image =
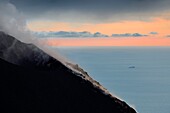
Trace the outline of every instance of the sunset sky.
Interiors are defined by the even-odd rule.
[[[24,16],[26,18],[27,26],[31,31],[38,32],[51,32],[49,31],[58,32],[56,31],[78,32],[87,31],[92,33],[99,32],[106,35],[110,36],[113,34],[118,34],[124,37],[113,37],[115,36],[104,38],[91,38],[80,39],[72,38],[56,38],[54,39],[48,38],[48,44],[55,46],[59,45],[62,46],[170,46],[170,6],[169,8],[170,2],[169,0],[26,0],[10,0],[10,2],[16,6],[16,7]],[[126,33],[138,33],[142,35],[141,37],[128,37],[121,35]]]

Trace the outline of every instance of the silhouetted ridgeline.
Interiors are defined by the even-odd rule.
[[[22,43],[14,38],[0,31],[0,68],[1,72],[0,77],[0,88],[1,92],[0,103],[1,104],[0,111],[2,113],[136,113],[134,109],[130,107],[124,102],[111,95],[98,83],[88,76],[89,75],[77,66],[70,64],[68,64],[82,73],[78,73],[69,68],[64,65],[59,61],[53,58],[39,49],[35,46],[30,44],[26,44]]]

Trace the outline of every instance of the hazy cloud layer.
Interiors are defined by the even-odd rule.
[[[148,35],[137,33],[132,33],[134,34],[128,33],[124,33],[126,34],[112,34],[112,37],[141,37],[148,36]]]
[[[169,8],[170,0],[9,0],[14,4],[15,4],[17,8],[25,13],[31,19],[41,18],[42,19],[50,19],[60,21],[68,21],[85,22],[89,21],[100,22],[106,22],[122,20],[145,20],[145,21],[150,19],[153,17],[160,16],[163,12],[167,12],[170,11],[170,6]]]
[[[99,33],[101,32],[91,33],[87,31],[79,32],[74,32],[62,31],[58,31],[56,32],[36,32],[32,33],[37,37],[42,38],[51,38],[55,37],[58,38],[56,37],[61,38],[67,37],[74,38],[78,38],[93,37],[140,37],[149,36],[145,34],[135,33],[131,33],[117,34],[113,34],[110,36],[109,36],[105,34]]]
[[[148,34],[156,35],[159,33],[157,32],[151,32]]]
[[[67,37],[79,38],[88,37],[108,37],[108,35],[103,34],[99,32],[97,32],[93,34],[89,32],[85,31],[81,32],[73,32],[63,31],[59,31],[57,32],[34,32],[34,35],[40,38],[46,38],[59,37],[59,38],[62,37],[60,38]]]
[[[169,38],[170,38],[170,35],[165,36]]]

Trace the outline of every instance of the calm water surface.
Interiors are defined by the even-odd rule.
[[[98,81],[113,94],[124,100],[136,109],[140,113],[170,113],[170,47],[89,47],[73,48],[64,47],[56,49],[58,51],[72,61],[78,64],[85,70],[89,73],[89,75]]]

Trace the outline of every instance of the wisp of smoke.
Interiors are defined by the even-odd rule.
[[[38,39],[39,38],[34,37],[29,30],[26,25],[26,19],[25,19],[23,14],[19,12],[15,6],[7,0],[1,0],[0,3],[0,31],[2,31],[14,37],[22,42],[27,43],[31,43],[35,45],[39,48],[44,51],[48,54],[60,61],[61,63],[65,64],[65,62],[64,58],[59,55],[56,51],[53,50],[48,48],[48,47],[43,45]],[[14,41],[14,43],[13,46],[15,43]],[[21,52],[20,54],[22,54]]]
[[[0,2],[0,30],[6,32],[8,34],[17,38],[21,41],[23,42],[30,43],[33,38],[29,32],[29,31],[26,27],[26,22],[23,15],[17,11],[16,7],[12,4],[5,0]]]

